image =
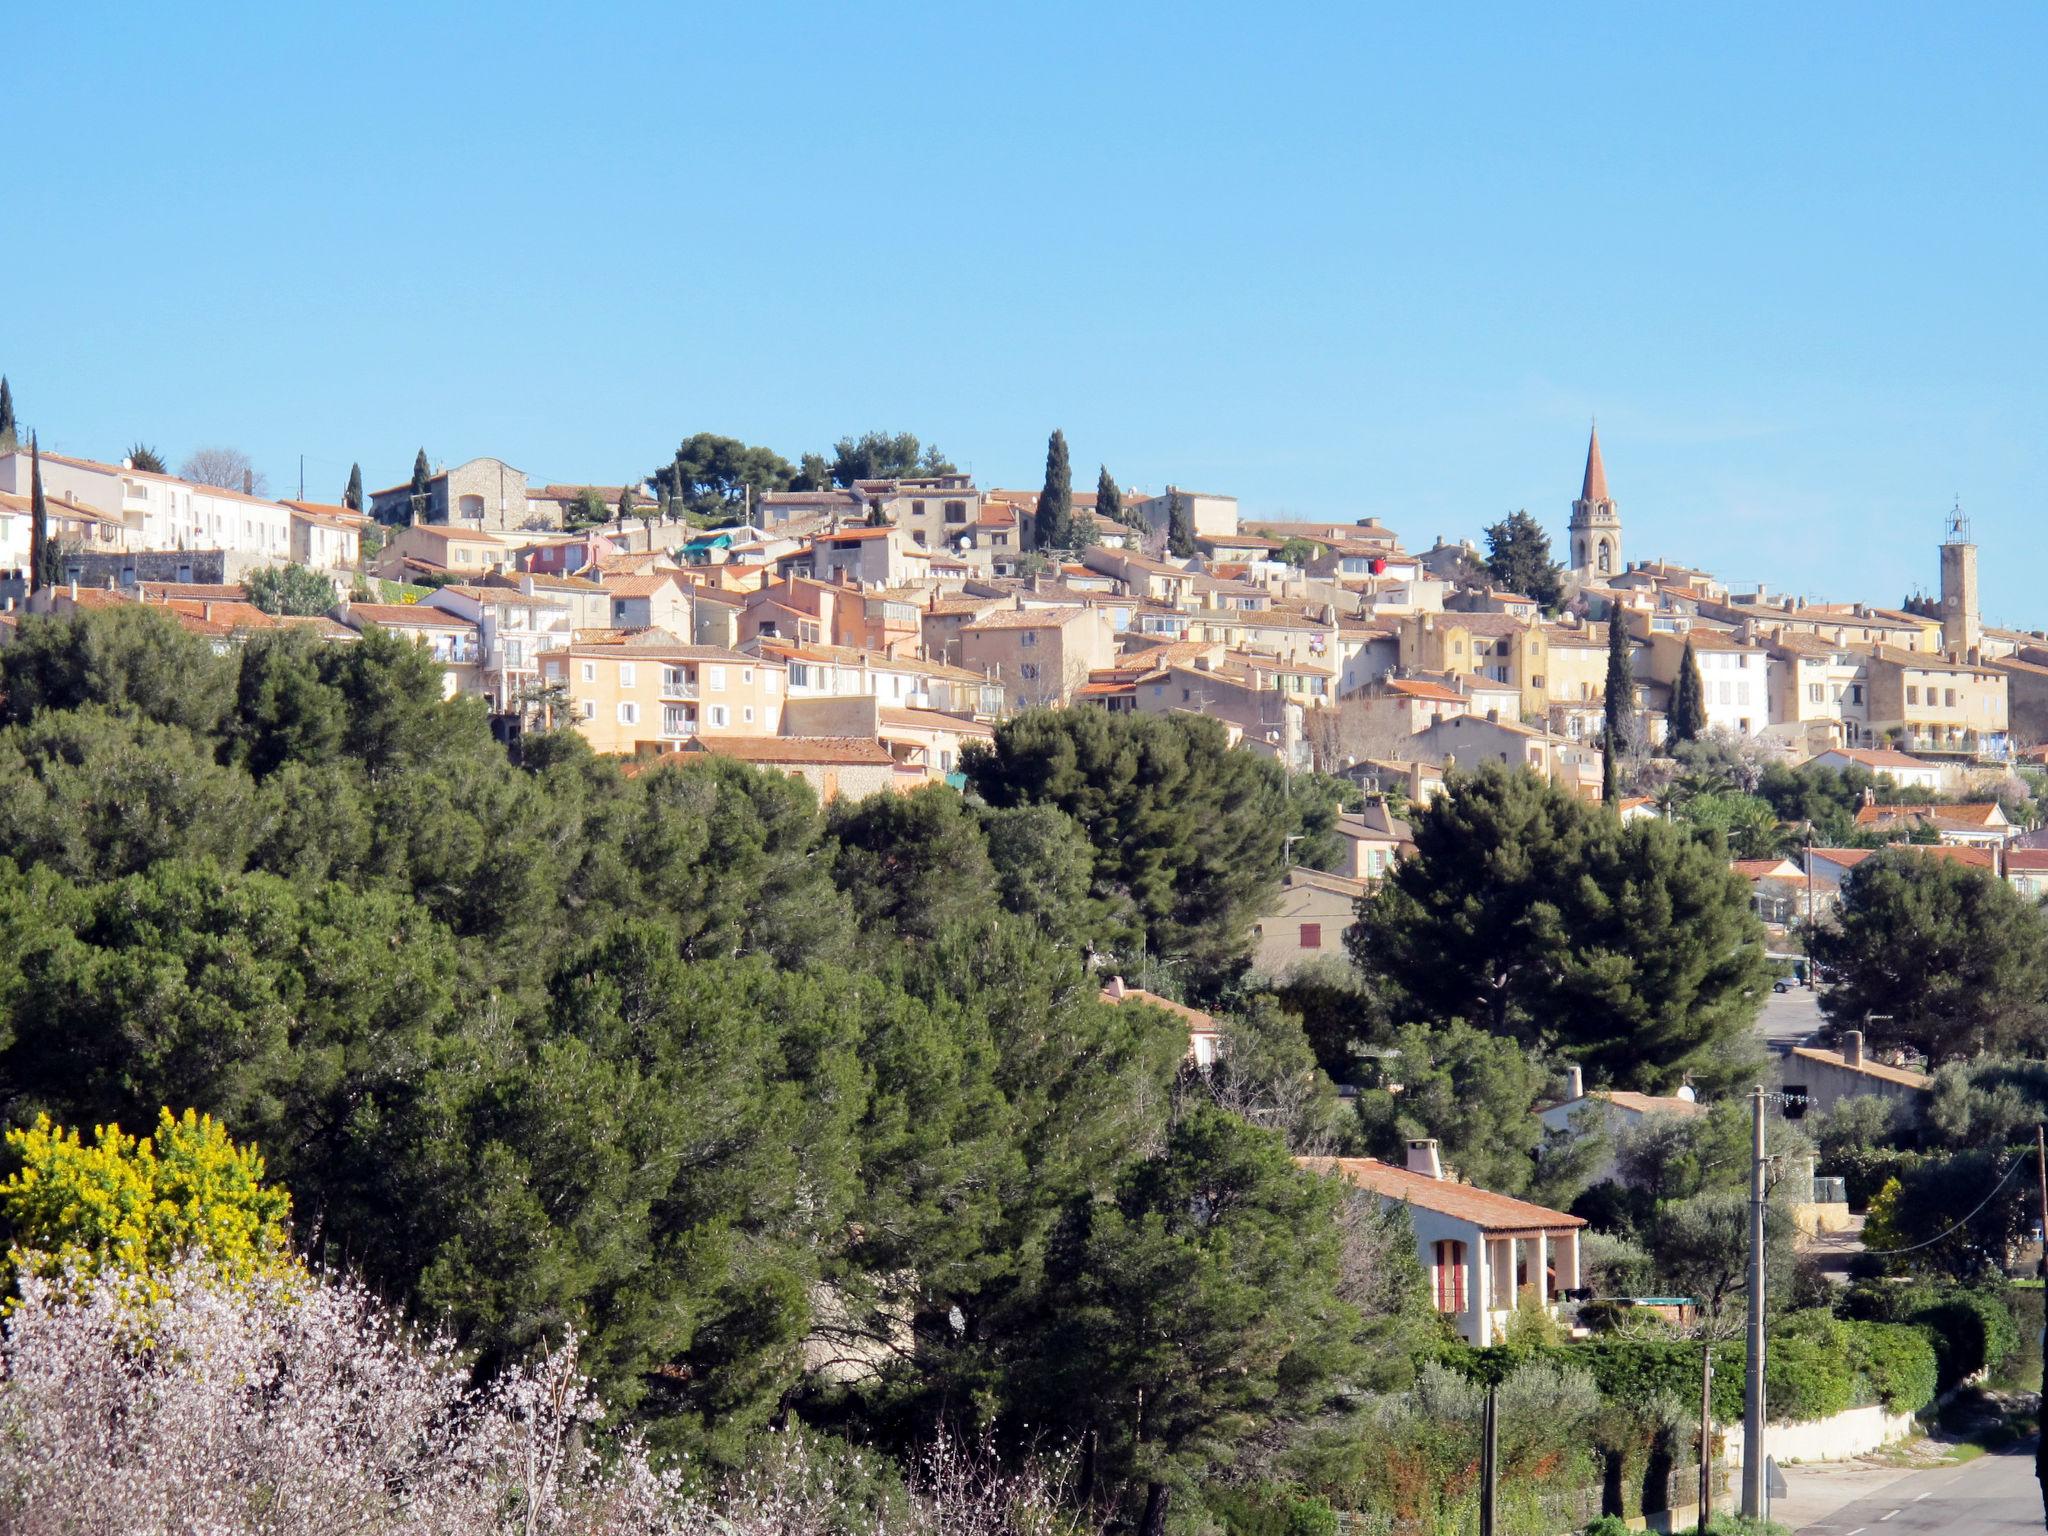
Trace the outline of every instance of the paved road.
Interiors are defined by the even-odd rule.
[[[1799,987],[1795,987],[1787,993],[1768,993],[1756,1025],[1759,1034],[1772,1049],[1779,1050],[1803,1042],[1807,1036],[1820,1028],[1822,1022],[1815,993]]]
[[[1830,1536],[1996,1536],[2043,1532],[2044,1516],[2040,1487],[2034,1476],[2033,1448],[2030,1443],[2006,1453],[1986,1455],[1961,1465],[1907,1473],[1855,1498],[1825,1516],[1800,1525],[1798,1530]],[[1795,1503],[1799,1497],[1801,1468],[1787,1468]]]

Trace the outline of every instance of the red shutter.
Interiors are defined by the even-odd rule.
[[[1300,927],[1300,947],[1305,950],[1321,949],[1321,923],[1302,923]]]

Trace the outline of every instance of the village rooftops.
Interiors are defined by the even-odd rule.
[[[1523,1200],[1387,1164],[1371,1158],[1329,1157],[1300,1157],[1295,1161],[1312,1173],[1341,1176],[1349,1182],[1384,1197],[1461,1220],[1489,1232],[1520,1233],[1588,1226],[1587,1220]]]

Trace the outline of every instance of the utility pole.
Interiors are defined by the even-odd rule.
[[[1712,1446],[1713,1434],[1712,1401],[1713,1359],[1715,1324],[1718,1320],[1718,1309],[1712,1321],[1702,1321],[1703,1351],[1700,1419],[1699,1476],[1696,1526],[1704,1531],[1711,1522],[1712,1488]]]
[[[1498,1464],[1498,1386],[1489,1384],[1485,1400],[1482,1423],[1481,1470],[1481,1493],[1479,1517],[1479,1536],[1497,1536],[1498,1526],[1497,1518]]]
[[[2040,1273],[2048,1281],[2048,1138],[2041,1125],[2037,1124],[2037,1168],[2039,1207],[2042,1222],[2043,1250]],[[2044,1507],[2044,1518],[2048,1518],[2048,1433],[2039,1438],[2036,1455],[2036,1476],[2041,1485]],[[2044,1371],[2048,1371],[2048,1327],[2044,1327],[2042,1334],[2042,1348]]]
[[[1751,1190],[1748,1304],[1749,1302],[1742,1501],[1742,1515],[1748,1519],[1763,1519],[1765,1466],[1764,1437],[1765,1405],[1765,1220],[1767,1196],[1765,1151],[1764,1090],[1760,1083],[1753,1090],[1753,1156]]]
[[[1805,825],[1805,895],[1806,917],[1804,935],[1806,986],[1810,992],[1817,990],[1812,951],[1812,941],[1814,917],[1812,824],[1809,820]]]

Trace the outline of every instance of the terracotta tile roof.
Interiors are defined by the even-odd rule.
[[[2007,849],[2004,854],[2004,865],[2008,873],[2019,871],[2048,871],[2048,849],[2026,848]]]
[[[862,527],[815,535],[814,544],[846,544],[887,537],[892,530],[886,527]]]
[[[1989,870],[1995,867],[1995,852],[1990,849],[1957,845],[1896,843],[1884,849],[1812,849],[1813,856],[1845,869],[1852,869],[1881,852],[1902,852],[1942,859],[1971,867]]]
[[[1732,860],[1730,867],[1733,872],[1752,882],[1767,878],[1795,878],[1801,874],[1798,866],[1784,858],[1768,859]]]
[[[1146,990],[1129,986],[1118,976],[1099,991],[1100,1001],[1120,1005],[1136,1002],[1159,1008],[1182,1019],[1193,1033],[1215,1034],[1221,1030],[1215,1017]]]
[[[1465,703],[1466,697],[1455,690],[1434,682],[1418,678],[1390,678],[1385,680],[1386,692],[1422,700]]]
[[[1291,866],[1284,880],[1287,886],[1322,890],[1355,898],[1364,896],[1371,888],[1370,882],[1350,878],[1301,866]]]
[[[1003,610],[989,614],[965,626],[965,630],[1003,630],[1053,628],[1062,626],[1074,618],[1088,612],[1085,608],[1075,605],[1014,610]]]
[[[1933,1077],[1912,1070],[1870,1061],[1867,1056],[1861,1064],[1849,1064],[1841,1052],[1812,1047],[1794,1047],[1790,1053],[1792,1057],[1833,1066],[1899,1085],[1922,1089],[1931,1088]]]
[[[1328,1157],[1297,1157],[1297,1164],[1316,1174],[1335,1175],[1383,1197],[1466,1221],[1485,1231],[1527,1231],[1585,1227],[1588,1223],[1582,1218],[1472,1186],[1431,1177],[1368,1158]]]
[[[1868,805],[1859,807],[1855,820],[1858,826],[1881,826],[1896,822],[1923,823],[1936,827],[1963,829],[1995,830],[2005,824],[2002,809],[1996,802],[1943,805]]]
[[[1934,653],[1906,650],[1878,644],[1872,648],[1873,658],[1908,670],[1930,671],[1988,677],[1999,676],[1996,666],[1990,662],[1974,663],[1955,661]]]
[[[877,709],[877,720],[884,726],[899,729],[933,730],[993,739],[995,729],[988,724],[939,711],[908,706],[882,706]]]
[[[591,583],[592,590],[600,590],[607,595],[618,598],[648,597],[666,586],[688,587],[676,573],[660,573],[651,575],[624,575],[608,577],[600,586]]]
[[[694,749],[749,762],[773,765],[800,764],[895,766],[895,758],[877,741],[866,737],[699,737],[695,739]]]
[[[1620,1108],[1640,1114],[1666,1115],[1681,1118],[1690,1118],[1706,1115],[1709,1107],[1694,1100],[1675,1096],[1654,1096],[1628,1090],[1595,1090],[1585,1094],[1587,1098],[1609,1102]]]
[[[1823,755],[1845,758],[1854,763],[1873,769],[1906,769],[1928,771],[1933,767],[1924,761],[1894,750],[1837,747],[1828,749]]]
[[[350,619],[387,626],[474,631],[477,627],[476,621],[422,604],[393,604],[351,603],[346,610]]]

